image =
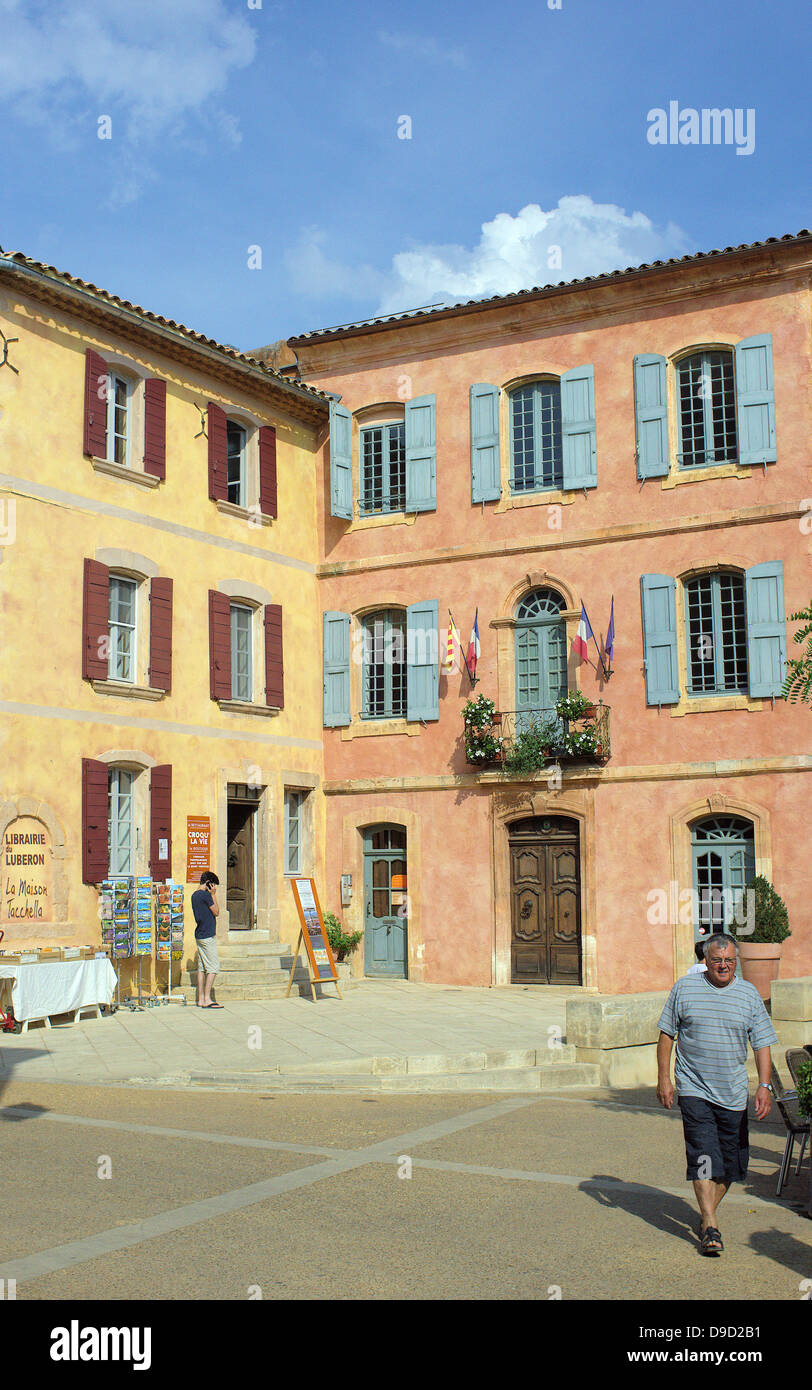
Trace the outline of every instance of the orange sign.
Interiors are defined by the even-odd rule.
[[[210,817],[187,817],[187,860],[186,883],[199,882],[201,873],[210,867]]]

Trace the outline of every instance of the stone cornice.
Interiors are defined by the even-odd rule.
[[[380,570],[398,569],[485,559],[497,556],[547,553],[598,545],[723,529],[736,526],[797,520],[804,514],[799,502],[792,505],[782,502],[679,518],[659,525],[652,522],[628,523],[574,534],[569,532],[547,540],[536,534],[525,539],[475,547],[463,546],[429,550],[410,554],[378,555],[317,566],[318,578],[343,577]]]

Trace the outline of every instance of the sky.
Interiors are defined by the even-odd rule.
[[[48,263],[244,351],[298,333],[439,302],[457,302],[788,233],[810,226],[809,42],[811,29],[809,0],[689,0],[657,5],[635,0],[514,0],[510,5],[434,0],[306,0],[103,0],[0,0],[0,84],[4,109],[0,161],[0,246]],[[728,108],[740,115],[730,143],[713,142],[713,123],[702,130],[701,111]]]

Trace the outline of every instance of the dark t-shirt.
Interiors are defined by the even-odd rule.
[[[207,939],[216,936],[216,919],[212,911],[213,899],[209,889],[199,889],[191,895],[191,905],[196,924],[195,939]]]

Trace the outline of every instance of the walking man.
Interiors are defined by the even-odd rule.
[[[220,968],[219,955],[216,940],[216,919],[219,914],[219,905],[217,899],[218,875],[206,870],[201,876],[199,889],[191,895],[191,904],[196,924],[195,935],[198,954],[197,983],[197,1006],[208,1008],[220,1008],[224,1006],[212,1002],[211,992],[215,977]]]
[[[754,1051],[759,1082],[755,1100],[755,1118],[764,1120],[771,1110],[771,1048],[778,1040],[756,987],[736,977],[737,947],[734,937],[721,933],[708,937],[704,947],[706,972],[683,975],[674,985],[659,1020],[657,1096],[662,1106],[670,1110],[676,1093],[669,1076],[672,1045],[677,1037],[675,1080],[683,1123],[688,1177],[692,1181],[700,1212],[700,1249],[703,1255],[718,1256],[724,1248],[716,1217],[717,1209],[731,1183],[746,1178],[749,1155],[747,1054],[748,1040]]]

